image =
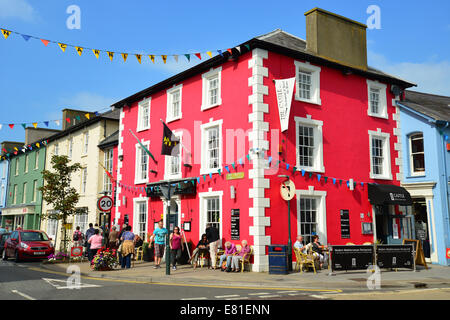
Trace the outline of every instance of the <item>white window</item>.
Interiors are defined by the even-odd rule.
[[[19,173],[19,158],[16,158],[15,163],[15,175],[17,176]]]
[[[295,99],[299,101],[307,102],[320,105],[321,104],[320,93],[320,74],[321,68],[310,64],[297,61],[294,61],[296,78],[296,86]]]
[[[149,98],[142,100],[138,105],[138,118],[137,131],[139,131],[146,130],[150,128],[150,107],[151,98]]]
[[[323,122],[318,120],[313,120],[307,116],[307,118],[295,117],[296,127],[296,166],[299,170],[303,169],[308,171],[321,172],[325,171],[323,160],[323,143],[322,130]]]
[[[87,155],[88,154],[89,140],[89,132],[85,132],[84,134],[83,143],[83,155]]]
[[[48,236],[54,240],[56,239],[58,223],[58,220],[56,219],[48,219],[47,222],[47,232]]]
[[[0,202],[1,203],[3,203],[5,195],[5,185],[2,185],[1,187]]]
[[[384,84],[380,83],[376,81],[367,80],[368,96],[368,115],[388,119],[387,107],[386,88],[388,87]]]
[[[40,152],[38,151],[37,151],[35,153],[35,161],[34,168],[37,169],[38,169],[39,165],[39,156]]]
[[[33,191],[32,198],[32,202],[36,202],[37,198],[38,187],[37,184],[37,180],[34,180],[33,183],[33,188],[32,193]]]
[[[88,228],[88,214],[86,213],[81,213],[83,214],[78,214],[74,215],[74,224],[73,228],[75,229],[78,225],[80,227],[80,231],[84,234]]]
[[[423,133],[416,133],[411,135],[410,135],[409,139],[410,145],[409,149],[410,153],[410,161],[411,175],[425,175],[425,165],[424,146]]]
[[[18,186],[16,185],[14,185],[13,192],[13,204],[17,204],[17,200]]]
[[[24,171],[26,173],[28,172],[29,158],[29,154],[26,154],[25,158],[25,162]]]
[[[134,201],[133,223],[133,227],[134,233],[139,235],[144,241],[146,240],[147,228],[147,220],[148,212],[147,208],[148,198],[144,198],[140,197],[142,198],[135,198]]]
[[[83,168],[82,170],[82,174],[81,189],[81,193],[86,193],[87,181],[87,168]]]
[[[54,155],[59,155],[59,145],[57,142],[54,146]]]
[[[207,123],[201,125],[202,146],[201,153],[201,165],[200,174],[205,174],[214,173],[222,167],[222,128],[223,120],[218,120]]]
[[[107,171],[112,174],[113,172],[113,150],[112,148],[104,151],[104,166]],[[111,195],[112,189],[112,183],[111,178],[106,174],[108,173],[104,172],[103,177],[103,191],[108,191]]]
[[[220,66],[219,68],[213,69],[206,73],[202,75],[202,103],[201,110],[205,110],[222,104],[221,95],[221,73],[222,69]]]
[[[220,238],[222,238],[222,228],[223,224],[222,215],[222,205],[223,191],[214,191],[213,192],[211,188],[206,192],[199,193],[200,209],[200,230],[205,230],[208,223],[210,223],[214,226],[219,230]]]
[[[177,147],[173,147],[178,148],[179,152],[179,154],[175,156],[165,156],[165,179],[178,179],[182,178],[181,168],[182,164],[182,155],[183,149],[181,148],[182,138],[182,132],[173,132],[174,135],[179,138],[180,142]]]
[[[390,153],[390,135],[387,133],[382,133],[381,130],[375,131],[369,131],[369,136],[370,158],[370,177],[373,179],[380,179],[391,180],[392,178],[391,166]]]
[[[70,159],[72,158],[73,148],[73,138],[70,138],[68,144],[68,158]]]
[[[182,116],[181,108],[182,104],[182,86],[181,84],[179,85],[174,87],[168,90],[167,91],[167,113],[166,122],[170,122],[181,118]]]
[[[23,192],[22,199],[22,203],[26,203],[27,201],[27,185],[26,181],[23,185]]]
[[[135,173],[135,184],[141,184],[146,183],[148,182],[149,160],[149,156],[143,148],[138,144],[136,144],[136,148]],[[149,146],[149,142],[142,142],[142,143],[148,150]]]
[[[307,190],[296,190],[297,202],[297,234],[303,236],[305,244],[312,242],[312,235],[319,235],[319,241],[323,244],[327,244],[326,217],[326,191],[314,191],[312,186]]]

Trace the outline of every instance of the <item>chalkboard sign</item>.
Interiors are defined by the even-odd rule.
[[[361,245],[347,245],[345,246],[332,246],[331,257],[331,266],[332,270],[364,270],[374,263],[373,262],[374,251],[373,246]]]
[[[231,240],[240,240],[240,209],[232,209],[231,212]]]
[[[405,268],[414,269],[414,261],[413,246],[410,244],[407,245],[377,245],[376,249],[377,259],[377,263],[378,267],[383,268]]]
[[[426,269],[428,269],[425,259],[424,253],[422,248],[420,240],[408,239],[403,239],[403,244],[413,244],[415,253],[415,261],[416,265],[421,265],[425,266]]]
[[[345,239],[349,239],[350,237],[350,229],[349,214],[349,210],[340,210],[341,231],[341,238]]]

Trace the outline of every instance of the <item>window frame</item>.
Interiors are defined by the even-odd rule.
[[[216,173],[218,169],[221,169],[223,165],[223,132],[222,134],[223,119],[219,119],[221,120],[211,121],[207,123],[201,124],[200,129],[201,127],[201,161],[200,174]],[[218,127],[219,135],[219,147],[218,164],[218,168],[208,168],[209,159],[207,150],[208,144],[206,131],[214,127]]]
[[[88,154],[89,148],[89,131],[87,131],[83,133],[83,151],[82,155],[84,156]]]
[[[326,201],[327,191],[318,190],[314,190],[314,187],[310,186],[308,190],[301,189],[296,191],[297,207],[297,234],[301,235],[301,212],[300,203],[302,198],[310,198],[316,200],[316,229],[316,233],[319,237],[319,241],[323,244],[327,244],[327,216]]]
[[[80,193],[84,195],[85,193],[86,195],[87,187],[87,175],[88,177],[87,167],[83,167],[82,169],[81,180],[81,188]]]
[[[376,81],[368,80],[367,78],[367,84],[368,104],[367,102],[368,106],[367,114],[370,116],[384,119],[388,119],[387,100],[387,85]],[[372,112],[371,99],[371,89],[376,89],[380,90],[380,94],[378,103],[378,107],[380,111],[380,112],[376,113]]]
[[[76,228],[76,226],[80,226],[80,230],[84,235],[85,233],[85,232],[88,228],[89,221],[89,217],[88,212],[83,212],[85,213],[75,214],[74,217],[73,221],[74,225],[73,227]],[[86,217],[85,221],[82,221],[82,224],[80,218],[81,216]]]
[[[138,102],[138,110],[137,123],[136,132],[138,132],[150,129],[151,127],[150,122],[151,124],[151,97],[142,100]],[[143,120],[142,117],[143,117],[142,112],[145,103],[148,103],[148,122],[145,126],[141,124]]]
[[[19,164],[20,166],[19,158],[16,158],[15,161],[15,176],[18,176],[19,174]]]
[[[73,153],[73,137],[70,137],[68,141],[68,158],[71,159],[72,159]]]
[[[135,172],[134,183],[137,184],[143,184],[148,183],[149,179],[149,164],[150,158],[148,154],[142,149],[139,143],[136,143],[135,148]],[[138,176],[138,169],[141,165],[141,159],[142,155],[141,152],[145,153],[147,159],[147,163],[146,178],[142,178],[141,176]],[[142,144],[148,149],[149,149],[150,141],[141,141]]]
[[[370,179],[388,180],[392,180],[392,168],[391,164],[390,145],[390,133],[385,133],[380,130],[375,131],[369,130],[369,151],[370,173]],[[383,174],[377,174],[373,173],[372,149],[372,139],[375,138],[383,140]]]
[[[183,86],[184,85],[180,84],[176,86],[175,85],[171,88],[166,91],[167,99],[166,119],[166,123],[169,123],[173,121],[178,120],[182,118],[182,88]],[[179,114],[176,116],[174,116],[172,111],[173,99],[173,95],[177,92],[179,92]]]
[[[40,152],[38,149],[35,153],[35,161],[34,168],[35,170],[39,169],[39,158]]]
[[[24,173],[28,173],[29,169],[29,156],[28,152],[25,156],[25,162],[24,169]]]
[[[23,185],[22,201],[21,203],[23,204],[27,202],[27,198],[26,200],[27,195],[27,191],[28,183],[26,182],[24,182]]]
[[[296,101],[300,101],[318,105],[321,105],[320,90],[320,77],[321,67],[316,66],[312,65],[308,62],[294,61],[295,71],[295,80],[296,78],[295,87],[295,93],[294,97]],[[300,82],[299,79],[299,74],[300,70],[306,73],[311,73],[311,86],[310,99],[307,99],[300,97],[300,91],[299,86]]]
[[[114,152],[113,148],[109,148],[105,150],[104,151],[104,166],[106,170],[112,174],[113,174],[113,166]],[[103,191],[108,191],[110,195],[111,194],[113,189],[112,185],[112,181],[111,179],[103,169]]]
[[[224,223],[223,222],[223,190],[213,191],[210,187],[207,192],[202,192],[198,193],[199,201],[199,210],[200,214],[199,225],[200,230],[205,230],[207,223],[207,200],[214,198],[219,198],[219,222],[220,226],[219,231],[219,238],[222,240]]]
[[[179,159],[178,163],[179,167],[179,172],[176,174],[172,174],[171,171],[171,165],[172,165],[171,161],[173,156],[171,156],[165,155],[164,160],[165,158],[164,173],[164,178],[165,180],[170,179],[181,179],[182,177],[182,165],[183,153],[182,142],[183,132],[181,131],[173,131],[173,134],[178,138],[179,138],[180,143],[178,144],[180,149],[180,152],[178,157]]]
[[[221,105],[222,103],[221,92],[221,82],[222,84],[221,77],[222,67],[219,67],[214,69],[212,68],[207,72],[202,74],[202,100],[201,111],[204,111]],[[217,77],[218,79],[218,85],[217,102],[214,104],[210,104],[209,101],[210,96],[209,95],[209,81],[213,79],[213,78]]]
[[[38,184],[38,180],[33,180],[33,188],[32,193],[33,191],[32,200],[33,203],[37,201]]]
[[[295,126],[296,138],[296,167],[298,171],[303,169],[310,172],[317,172],[324,173],[325,171],[323,156],[323,121],[319,120],[314,120],[307,116],[306,118],[300,117],[294,117],[296,128]],[[309,127],[313,127],[314,141],[315,145],[317,142],[317,146],[314,147],[314,166],[304,166],[300,165],[299,160],[299,126],[302,125]]]
[[[411,133],[408,137],[409,149],[409,155],[410,175],[413,176],[425,176],[426,174],[425,153],[425,148],[424,137],[423,132],[413,132],[415,133]],[[422,136],[422,138],[423,151],[414,153],[417,154],[422,153],[424,157],[424,170],[422,171],[415,171],[414,165],[413,152],[412,143],[413,137],[417,136],[420,135]]]
[[[146,241],[147,235],[149,228],[149,207],[148,203],[149,198],[147,197],[136,197],[138,198],[133,198],[133,232],[141,237],[143,241]],[[141,235],[139,226],[141,223],[139,219],[140,213],[138,209],[140,208],[139,204],[145,204],[145,229],[143,237]]]

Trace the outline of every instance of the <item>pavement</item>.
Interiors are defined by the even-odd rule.
[[[209,270],[205,268],[199,268],[195,270],[189,265],[180,265],[177,270],[171,270],[171,275],[165,275],[165,264],[158,269],[153,268],[154,262],[138,262],[130,269],[119,269],[108,271],[97,271],[91,270],[87,262],[72,263],[79,267],[81,275],[94,279],[122,280],[138,283],[147,283],[171,285],[181,285],[211,287],[256,288],[305,290],[309,292],[332,293],[374,291],[368,289],[367,282],[372,273],[368,273],[364,271],[346,271],[335,272],[331,276],[329,270],[324,269],[315,274],[311,272],[292,272],[286,275],[253,272],[235,273],[228,273],[217,270]],[[397,271],[381,270],[379,289],[383,291],[440,288],[450,288],[450,267],[430,264],[428,269],[420,267],[415,271],[401,269]],[[53,264],[41,263],[40,268],[49,272],[65,274],[69,264]]]

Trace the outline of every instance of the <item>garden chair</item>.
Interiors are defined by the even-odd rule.
[[[300,268],[300,272],[303,272],[303,267],[312,267],[315,274],[316,272],[316,260],[312,253],[305,254],[298,250],[295,251],[297,251],[299,262],[300,260],[299,266]]]
[[[219,249],[216,254],[216,261],[211,263],[215,263],[216,268],[219,262],[220,262],[220,258],[225,252],[225,250],[221,249]],[[220,265],[219,268],[221,267]]]
[[[250,246],[250,252],[243,257],[241,261],[241,272],[244,272],[245,264],[247,263],[250,269],[250,261],[251,257],[253,254],[253,246]]]

